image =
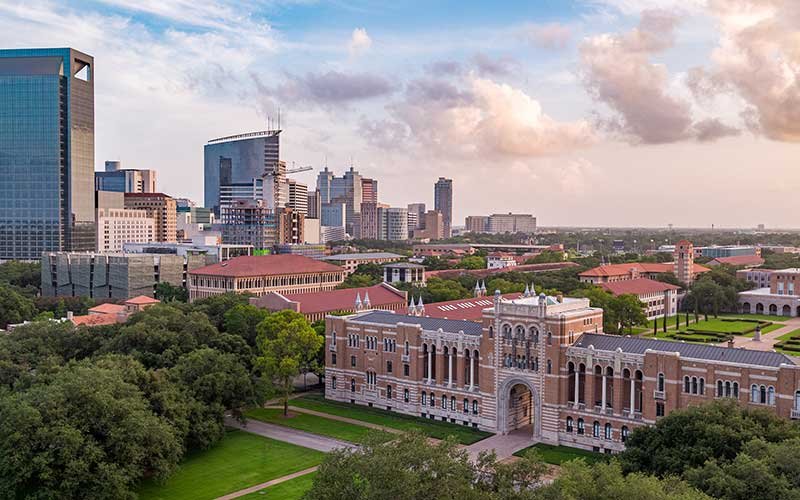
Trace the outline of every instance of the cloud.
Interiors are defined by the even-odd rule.
[[[455,61],[444,60],[442,61],[436,61],[425,66],[427,72],[435,76],[450,76],[459,75],[462,73],[463,69],[460,63]]]
[[[523,27],[522,32],[523,37],[530,43],[539,48],[554,50],[560,50],[565,49],[568,45],[572,34],[570,28],[562,23],[557,23],[537,24],[529,24]]]
[[[368,73],[356,73],[350,74],[332,70],[322,73],[314,73],[310,72],[303,75],[286,74],[286,81],[273,88],[260,84],[260,80],[255,81],[261,94],[278,99],[282,102],[288,102],[311,105],[336,106],[346,105],[354,102],[391,94],[395,89],[394,85],[386,78]]]
[[[566,122],[556,121],[543,112],[540,103],[519,89],[487,79],[474,77],[463,82],[461,86],[438,80],[416,80],[408,84],[402,100],[387,107],[393,121],[388,125],[393,138],[399,137],[412,142],[426,153],[450,158],[459,157],[475,160],[499,160],[513,158],[523,159],[559,154],[590,145],[594,140],[594,133],[586,121]],[[373,145],[381,147],[398,145],[396,140],[387,141],[375,122],[370,122],[361,128],[368,133],[367,140]],[[405,129],[405,133],[399,133],[399,125]]]
[[[669,74],[665,66],[651,62],[651,57],[673,46],[674,42],[674,31],[679,19],[675,13],[661,10],[643,11],[638,27],[624,34],[602,34],[587,39],[579,46],[584,85],[595,100],[608,106],[616,115],[610,119],[600,119],[607,130],[619,133],[634,143],[656,144],[671,143],[687,139],[710,140],[735,133],[734,129],[717,122],[694,123],[691,102],[671,93],[669,87]]]
[[[516,61],[509,57],[502,57],[494,58],[482,53],[477,53],[472,56],[471,60],[479,74],[482,76],[504,76],[514,73],[517,65]]]
[[[359,55],[370,49],[372,44],[372,40],[369,36],[365,28],[355,28],[353,31],[348,44],[348,48],[351,56]]]
[[[712,0],[710,4],[712,12],[718,19],[722,36],[719,45],[712,54],[714,65],[709,71],[697,71],[704,78],[698,78],[695,88],[696,93],[704,92],[708,95],[729,91],[733,91],[745,101],[748,107],[743,113],[753,129],[773,140],[791,142],[800,142],[800,2],[792,0]]]

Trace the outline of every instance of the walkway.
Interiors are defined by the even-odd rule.
[[[216,500],[230,500],[253,493],[257,492],[265,488],[302,476],[314,472],[318,469],[318,465],[310,468],[293,473],[259,484],[216,498]]]
[[[340,416],[295,406],[289,405],[289,410],[298,413],[303,413],[329,419],[369,428],[372,429],[394,434],[402,434],[402,431],[397,429],[355,419]],[[274,409],[283,409],[283,406],[265,406],[265,408]]]
[[[494,451],[499,462],[512,456],[515,452],[528,447],[538,442],[533,438],[531,426],[527,426],[505,434],[497,434],[467,446],[466,449],[473,460],[477,458],[478,454],[482,451]]]
[[[769,351],[774,349],[774,344],[778,342],[777,338],[785,334],[800,328],[800,317],[794,317],[790,318],[775,316],[775,322],[785,323],[785,326],[763,335],[762,333],[760,341],[755,341],[752,337],[734,336],[734,347],[739,347],[747,349],[763,351]],[[721,346],[727,346],[727,342],[718,344]]]
[[[244,425],[232,418],[226,418],[226,425],[252,433],[273,439],[324,452],[329,452],[335,449],[342,448],[352,448],[356,446],[351,443],[336,439],[290,428],[266,423],[251,419]]]

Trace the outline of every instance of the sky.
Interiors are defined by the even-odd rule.
[[[203,202],[203,145],[212,138],[265,129],[269,120],[281,115],[281,156],[289,165],[327,167],[340,174],[352,164],[365,176],[378,179],[380,201],[399,207],[416,201],[433,205],[433,184],[440,175],[454,179],[454,225],[463,224],[464,216],[508,212],[535,213],[540,226],[755,227],[799,228],[797,197],[800,187],[800,0],[608,0],[466,1],[278,0],[232,1],[86,0],[80,1],[0,0],[0,48],[69,46],[95,56],[95,168],[101,171],[104,160],[121,160],[124,167],[156,169],[162,192]],[[315,171],[294,176],[313,187]]]

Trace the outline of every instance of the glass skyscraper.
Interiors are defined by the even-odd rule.
[[[95,249],[94,172],[94,113],[93,60],[91,56],[69,48],[0,50],[0,259],[40,259],[44,251],[82,251]]]

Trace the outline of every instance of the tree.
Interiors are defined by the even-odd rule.
[[[155,287],[155,298],[163,302],[170,302],[174,301],[183,302],[188,302],[188,289],[182,286],[175,286],[167,282],[159,282]]]
[[[168,423],[155,416],[138,387],[122,380],[119,374],[84,361],[71,364],[48,377],[43,377],[26,390],[0,396],[0,496],[7,498],[136,498],[133,489],[145,473],[164,479],[175,467],[181,454],[181,443]]]
[[[528,259],[523,263],[528,264],[534,264],[545,263],[564,262],[564,252],[561,251],[545,250],[537,255]]]
[[[12,285],[0,284],[0,326],[5,329],[8,324],[16,324],[33,318],[36,313],[36,309],[32,300],[18,292]]]
[[[459,264],[459,267],[463,269],[470,269],[474,270],[481,269],[486,269],[487,265],[485,257],[477,256],[476,254],[471,256],[467,256],[462,259]]]
[[[256,366],[262,371],[272,390],[280,396],[283,402],[284,410],[284,416],[288,416],[288,400],[293,390],[294,379],[301,374],[301,370],[311,368],[316,361],[318,352],[324,346],[324,339],[319,336],[302,315],[293,311],[285,310],[278,313],[272,314],[259,325],[257,341],[259,355],[256,361]]]
[[[609,305],[611,301],[614,297],[611,293],[597,286],[592,285],[591,287],[578,290],[573,294],[576,297],[588,298],[590,301],[590,306],[600,308],[604,310],[603,321],[603,331],[612,333],[618,331],[618,324],[612,316]]]
[[[656,275],[655,280],[661,282],[670,284],[686,289],[686,285],[679,280],[676,275],[672,272],[666,272],[664,273],[660,273]]]
[[[0,264],[0,282],[5,282],[19,289],[29,296],[34,296],[41,286],[41,264],[37,262],[8,261]]]
[[[526,284],[517,282],[513,282],[502,278],[494,278],[486,283],[487,293],[493,293],[497,290],[504,294],[506,293],[519,292],[524,291]]]
[[[255,346],[257,334],[257,326],[270,315],[268,311],[249,304],[238,304],[223,314],[223,331],[230,334],[239,336],[246,340],[249,345]]]
[[[624,294],[610,298],[608,305],[608,312],[613,320],[621,326],[620,331],[627,327],[631,334],[633,325],[642,325],[646,324],[647,320],[644,310],[644,305],[635,294]]]
[[[740,407],[735,400],[716,400],[710,403],[674,411],[651,426],[640,427],[633,431],[626,442],[626,450],[619,457],[625,472],[642,472],[659,476],[678,475],[691,468],[700,467],[708,460],[730,461],[739,453],[748,441],[758,438],[773,443],[792,438],[800,437],[800,428],[786,420],[765,409],[752,409]]]
[[[383,281],[383,269],[380,265],[373,263],[366,263],[357,265],[356,270],[345,278],[344,282],[337,286],[339,289],[364,287],[373,286]]]
[[[195,301],[191,306],[193,310],[206,314],[210,322],[219,329],[223,329],[223,319],[226,312],[237,305],[245,305],[249,303],[249,298],[253,295],[249,293],[231,292],[204,298]]]

